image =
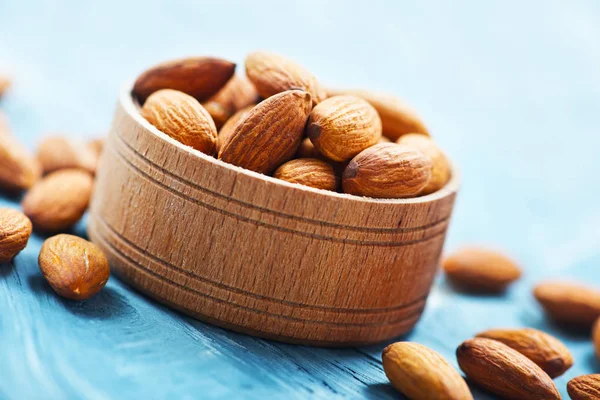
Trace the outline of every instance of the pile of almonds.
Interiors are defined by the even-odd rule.
[[[183,144],[228,163],[286,181],[315,188],[377,198],[409,198],[433,193],[443,187],[450,178],[451,169],[447,158],[430,137],[427,129],[415,113],[397,98],[364,91],[327,91],[309,70],[280,55],[266,52],[253,52],[245,60],[246,78],[235,74],[235,63],[209,57],[190,58],[163,63],[144,72],[134,84],[133,94],[141,106],[141,115],[159,130]]]

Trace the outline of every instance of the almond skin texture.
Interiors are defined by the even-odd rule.
[[[427,185],[431,177],[431,162],[429,158],[411,147],[390,143],[380,143],[365,150],[352,159],[344,171],[342,183],[344,192],[355,195],[379,198],[405,198],[417,196]]]
[[[238,122],[244,118],[254,107],[252,104],[239,110],[227,120],[220,130],[218,134],[217,141],[217,149],[220,150],[223,144],[231,135],[233,133]]]
[[[21,143],[18,142],[16,138],[6,131],[0,139],[0,188],[10,192],[19,192],[30,188],[39,178],[41,174],[41,168],[38,162]]]
[[[319,83],[312,73],[294,62],[280,55],[268,52],[259,51],[248,55],[245,62],[246,73],[248,77],[263,98],[267,98],[281,92],[294,89],[306,91],[310,94],[315,105],[324,100],[327,96],[325,90]]]
[[[219,152],[219,159],[237,166],[261,173],[269,174],[282,164],[293,157],[302,139],[304,127],[311,109],[311,97],[309,93],[298,90],[290,90],[273,96],[260,103],[238,122],[233,132],[224,142]]]
[[[600,317],[600,290],[580,284],[567,282],[557,282],[547,281],[537,285],[534,290],[534,295],[537,300],[542,306],[548,315],[558,323],[570,328],[589,330],[597,319]]]
[[[449,162],[446,156],[430,137],[420,134],[414,134],[412,133],[401,136],[396,143],[401,144],[405,144],[413,147],[420,151],[431,159],[432,163],[432,177],[429,183],[421,194],[424,195],[435,192],[442,188],[449,181],[451,174],[451,170]]]
[[[338,186],[338,180],[335,173],[334,167],[330,164],[322,160],[311,158],[301,158],[286,162],[275,171],[273,176],[278,179],[311,187],[325,190],[336,191]]]
[[[383,131],[384,135],[394,141],[403,135],[409,133],[417,133],[429,136],[428,130],[420,118],[413,109],[398,98],[392,95],[376,93],[363,90],[332,90],[329,95],[354,95],[362,98],[370,103],[377,111],[382,121]]]
[[[314,108],[310,115],[306,130],[307,135],[319,152],[331,160],[340,162],[349,160],[365,149],[378,143],[381,136],[381,121],[374,108],[365,101],[357,97],[351,96],[336,96],[325,100]]]
[[[599,360],[600,360],[600,317],[596,322],[593,329],[593,339],[596,355]]]
[[[234,75],[229,81],[218,93],[202,104],[212,117],[219,130],[229,118],[237,111],[243,108],[256,104],[259,99],[258,93],[252,83],[245,78]]]
[[[479,333],[476,337],[479,337],[496,340],[503,343],[522,354],[534,362],[552,378],[555,378],[561,375],[573,365],[573,357],[565,345],[553,336],[538,330],[529,328],[523,329],[494,329]]]
[[[153,93],[148,99],[142,108],[141,115],[159,130],[176,140],[201,152],[212,155],[216,150],[217,131],[214,122],[209,114],[196,99],[184,93],[175,90],[165,89]]]
[[[35,229],[44,232],[56,232],[68,229],[79,221],[87,209],[93,186],[93,177],[88,173],[75,169],[64,169],[51,173],[42,179],[27,193],[22,202],[23,211],[31,220]]]
[[[468,379],[485,389],[506,399],[525,400],[560,400],[561,397],[551,378],[531,360],[515,350],[498,341],[484,338],[475,338],[463,342],[456,351],[457,359],[460,367],[466,375]]]
[[[574,378],[567,383],[567,390],[569,395],[572,400],[596,400],[600,399],[600,374],[592,374],[588,375],[585,375]]]
[[[501,253],[493,250],[475,247],[468,247],[459,250],[447,257],[443,262],[443,268],[447,277],[454,285],[463,290],[476,293],[499,293],[505,290],[513,282],[520,278],[521,274],[521,269],[514,261]]]
[[[151,94],[162,89],[172,89],[180,91],[189,95],[201,102],[206,100],[217,93],[229,80],[233,76],[235,69],[235,64],[225,60],[209,57],[194,57],[162,63],[142,73],[134,84],[133,93],[142,105]]]
[[[105,285],[110,275],[109,263],[105,255],[99,247],[92,243],[73,235],[60,234],[47,239],[44,243],[40,252],[38,261],[41,272],[55,292],[68,299],[81,300],[89,299],[101,290]]]
[[[388,346],[383,350],[382,357],[384,371],[394,388],[412,400],[426,399],[431,400],[473,400],[472,395],[466,383],[460,374],[438,353],[420,344],[408,342],[398,342]]]
[[[65,137],[59,136],[45,138],[40,144],[38,151],[38,159],[42,168],[43,173],[47,174],[56,170],[70,168],[81,169],[91,174],[95,173],[98,157],[97,153],[85,144],[71,140]]]
[[[0,208],[0,264],[8,262],[14,258],[19,252],[25,248],[27,244],[32,231],[32,225],[30,220],[21,212],[13,209],[4,208]]]

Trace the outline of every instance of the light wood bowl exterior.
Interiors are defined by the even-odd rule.
[[[413,327],[422,313],[439,261],[458,185],[456,172],[446,188],[425,197],[405,200],[378,200],[318,190],[281,181],[227,164],[178,143],[157,130],[140,116],[127,88],[121,94],[108,141],[102,156],[91,208],[89,237],[108,254],[113,272],[133,287],[167,305],[200,319],[224,327],[262,337],[289,342],[327,346],[344,346],[374,343],[401,335]]]

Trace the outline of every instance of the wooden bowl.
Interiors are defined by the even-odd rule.
[[[101,158],[91,210],[89,237],[107,253],[114,273],[133,287],[165,304],[197,318],[227,328],[270,339],[314,345],[341,346],[376,343],[403,334],[413,327],[422,313],[437,267],[458,186],[456,173],[445,188],[425,197],[402,200],[380,200],[324,191],[282,181],[225,163],[185,146],[162,133],[142,118],[132,100],[129,86],[121,94],[108,141]]]

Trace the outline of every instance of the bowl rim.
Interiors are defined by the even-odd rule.
[[[301,190],[315,195],[360,203],[370,203],[395,205],[408,204],[422,204],[436,201],[456,193],[460,186],[460,176],[454,163],[449,159],[451,171],[451,177],[444,187],[435,192],[420,197],[395,199],[391,198],[375,198],[355,195],[314,188],[296,183],[287,182],[276,178],[227,163],[217,158],[199,151],[176,140],[159,130],[141,116],[140,107],[134,99],[133,90],[134,81],[132,80],[122,86],[119,100],[126,113],[135,121],[158,138],[189,154],[208,162],[216,167],[236,172],[261,181],[290,189]]]

